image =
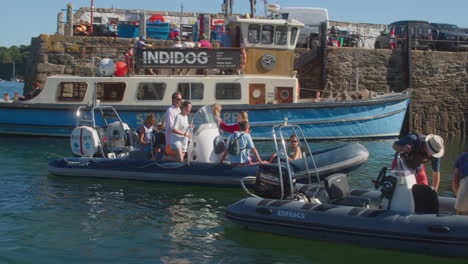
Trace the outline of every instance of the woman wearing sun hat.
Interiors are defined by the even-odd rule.
[[[424,184],[428,185],[428,181],[425,168],[424,163],[431,160],[432,170],[432,185],[437,192],[440,181],[440,159],[444,154],[444,142],[442,137],[432,134],[427,135],[419,134],[411,134],[404,137],[393,143],[393,149],[398,153],[402,153],[401,155],[407,167],[415,171],[417,184]],[[395,159],[391,168],[395,168]]]

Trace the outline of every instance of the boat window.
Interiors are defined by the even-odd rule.
[[[88,86],[86,82],[63,82],[59,84],[58,100],[61,101],[83,101],[84,98],[86,93],[87,87]]]
[[[203,83],[179,83],[178,86],[178,92],[182,93],[182,98],[189,100],[202,100],[203,98],[203,90],[204,86]]]
[[[292,27],[291,30],[291,34],[290,45],[294,45],[295,44],[296,36],[297,38],[298,28],[296,27]]]
[[[111,83],[101,82],[96,84],[97,92],[97,99],[101,100],[102,102],[109,101],[122,101],[124,94],[126,86],[126,84],[122,82],[113,82]]]
[[[260,31],[260,25],[254,24],[250,24],[248,28],[248,43],[259,43]]]
[[[237,100],[241,99],[241,87],[240,83],[217,83],[216,86],[216,96],[215,94],[216,99],[221,100]]]
[[[137,100],[161,100],[163,99],[166,88],[166,83],[139,83],[139,84],[137,92]]]
[[[278,26],[276,27],[275,36],[275,45],[286,45],[287,43],[287,32],[288,28],[285,26]]]
[[[273,42],[273,40],[274,26],[270,25],[263,25],[262,32],[262,39],[261,43],[264,44],[272,44]]]

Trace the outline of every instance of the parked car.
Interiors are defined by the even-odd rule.
[[[382,31],[380,36],[376,38],[375,45],[375,49],[386,48],[390,49],[391,47],[390,41],[392,37],[390,33],[394,32],[396,45],[399,48],[405,48],[407,41],[407,29],[409,26],[412,46],[415,49],[427,50],[432,48],[432,33],[430,25],[428,21],[405,20],[407,21],[400,21],[391,23],[385,31]]]
[[[452,24],[440,23],[431,23],[432,33],[434,41],[435,39],[433,46],[435,50],[456,51],[468,51],[468,33],[464,32],[462,29],[457,26]]]

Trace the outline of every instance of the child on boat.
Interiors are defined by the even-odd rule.
[[[148,153],[148,156],[152,157],[153,153],[152,152],[152,146],[154,139],[154,134],[153,134],[156,121],[155,117],[153,113],[151,113],[146,117],[144,125],[140,127],[138,131],[139,137],[139,151],[143,151]]]

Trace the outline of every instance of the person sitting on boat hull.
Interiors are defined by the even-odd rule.
[[[192,105],[190,101],[184,101],[181,106],[181,114],[177,115],[172,126],[171,146],[172,150],[174,150],[176,154],[176,161],[183,162],[186,151],[187,153],[188,142],[189,138],[192,138],[192,134],[188,132],[190,126],[188,120],[188,115],[192,109]]]
[[[411,134],[400,139],[393,144],[393,149],[399,153],[403,152],[402,157],[405,162],[407,167],[415,171],[416,179],[417,183],[428,185],[428,181],[425,168],[423,163],[429,160],[432,162],[432,185],[435,191],[437,192],[440,181],[440,159],[444,154],[444,143],[442,137],[431,134],[427,135],[417,134]],[[392,164],[392,168],[395,168],[395,159]]]
[[[229,137],[227,145],[236,138],[238,139],[240,149],[238,154],[234,155],[230,154],[229,158],[231,162],[231,165],[238,166],[248,165],[252,165],[260,163],[265,163],[261,158],[258,152],[248,131],[250,127],[248,121],[243,121],[239,123],[240,131],[236,131]],[[229,150],[229,146],[222,155],[221,163],[227,155]],[[250,156],[251,149],[254,154],[257,161],[253,162]]]
[[[455,205],[456,210],[458,215],[468,215],[468,152],[465,152],[458,157],[454,165],[452,187],[457,199]]]
[[[293,134],[293,135],[290,136],[289,141],[291,149],[291,151],[288,155],[288,160],[293,160],[302,159],[303,157],[300,145],[299,144],[299,140],[297,136]],[[277,156],[276,152],[275,154],[273,154],[269,161],[270,163],[274,161]]]

